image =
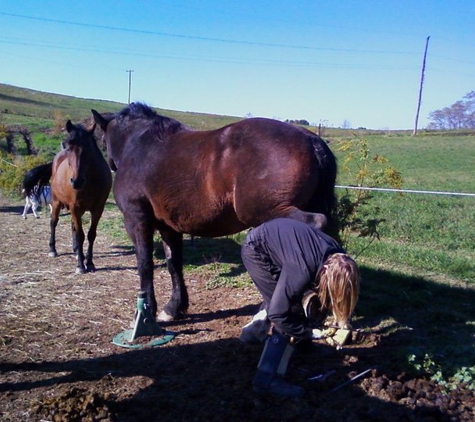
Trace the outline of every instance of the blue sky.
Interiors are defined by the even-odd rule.
[[[430,36],[419,128],[426,127],[430,112],[453,104],[475,88],[475,0],[364,0],[357,1],[263,0],[217,1],[106,0],[96,1],[0,0],[0,83],[79,97],[128,102],[128,70],[132,70],[131,101],[143,101],[152,106],[168,109],[229,115],[243,117],[249,114],[280,119],[302,119],[335,127],[345,125],[375,129],[411,129],[414,125],[426,37]]]

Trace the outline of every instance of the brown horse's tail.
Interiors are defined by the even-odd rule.
[[[324,263],[317,277],[317,289],[322,313],[332,312],[336,324],[341,328],[350,328],[349,320],[357,304],[359,294],[360,278],[360,274],[357,266],[354,260],[347,255],[342,253],[337,253],[329,256]]]
[[[307,211],[324,214],[328,220],[326,232],[337,240],[339,240],[339,226],[337,214],[337,198],[335,192],[335,187],[337,175],[337,161],[335,156],[325,141],[319,138],[313,140],[315,155],[318,161],[318,179],[316,189],[309,203]]]
[[[49,184],[49,181],[52,175],[52,162],[40,165],[28,171],[24,177],[23,182],[23,188],[25,196],[30,196],[36,186],[39,186],[38,192],[40,192],[42,187]]]

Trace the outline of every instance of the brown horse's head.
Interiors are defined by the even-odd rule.
[[[75,190],[79,190],[83,188],[87,179],[86,176],[87,168],[89,161],[88,157],[91,155],[93,148],[97,148],[93,134],[94,132],[95,126],[89,131],[82,126],[72,124],[69,119],[66,124],[66,128],[68,135],[66,139],[63,143],[64,148],[66,151],[68,163],[71,170],[71,174],[70,183]]]
[[[101,128],[104,133],[104,139],[106,144],[108,161],[111,170],[116,171],[122,158],[125,145],[128,140],[141,141],[146,138],[158,140],[165,140],[179,132],[188,129],[188,127],[174,119],[159,115],[150,107],[142,103],[132,103],[117,113],[113,114],[108,113],[100,114],[95,110],[91,110],[95,123]]]
[[[109,166],[112,171],[117,171],[117,165],[112,156],[111,146],[108,140],[107,135],[107,128],[110,122],[114,119],[115,115],[107,113],[103,115],[99,114],[96,110],[92,109],[91,111],[95,122],[102,130],[104,134],[103,138],[105,142],[107,151],[107,159]]]

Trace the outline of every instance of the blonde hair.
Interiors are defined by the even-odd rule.
[[[349,320],[356,306],[359,294],[360,278],[360,274],[355,261],[350,257],[343,253],[336,253],[329,256],[323,264],[316,278],[317,290],[322,312],[331,311],[337,325],[341,328],[350,328]]]

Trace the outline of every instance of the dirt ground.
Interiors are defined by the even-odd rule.
[[[376,331],[370,334],[354,333],[352,343],[338,351],[323,341],[293,354],[287,376],[291,382],[305,387],[308,393],[302,398],[287,399],[252,394],[251,381],[263,346],[243,344],[238,340],[241,328],[257,310],[259,299],[253,287],[206,289],[204,279],[187,280],[190,297],[190,314],[183,320],[162,325],[178,335],[170,342],[157,348],[123,349],[111,343],[115,335],[131,327],[138,289],[135,257],[129,243],[119,244],[105,237],[100,228],[95,246],[96,273],[75,275],[75,259],[71,252],[69,216],[61,216],[57,237],[59,258],[48,258],[49,219],[43,210],[38,221],[30,213],[27,220],[21,219],[22,205],[0,197],[0,420],[6,421],[351,421],[474,421],[474,393],[461,388],[449,393],[425,379],[414,379],[403,373],[384,373],[378,368],[401,339],[399,335],[383,336]],[[169,297],[169,277],[162,265],[156,263],[156,289],[159,302],[162,306]],[[330,371],[330,375],[322,382],[308,379]]]

